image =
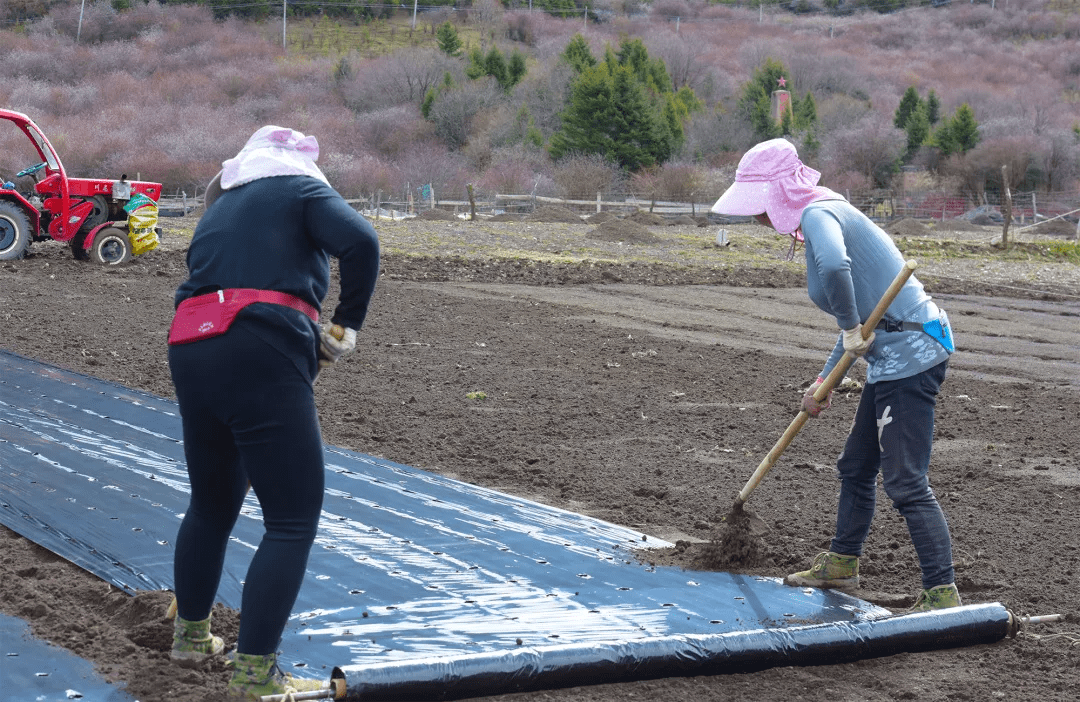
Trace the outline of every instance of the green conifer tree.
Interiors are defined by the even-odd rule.
[[[471,79],[475,80],[487,75],[487,69],[485,56],[480,48],[475,47],[469,51],[469,62],[465,69],[466,76]]]
[[[925,103],[921,103],[908,115],[904,129],[906,133],[907,143],[904,161],[909,163],[918,150],[927,140],[930,134],[930,125],[927,115],[927,111]]]
[[[597,64],[597,60],[592,54],[588,43],[580,33],[574,35],[569,42],[561,57],[564,60],[578,73]]]
[[[509,87],[516,85],[523,79],[527,72],[526,56],[516,49],[515,49],[511,55],[507,66],[509,83]]]
[[[894,126],[899,129],[905,129],[909,116],[917,109],[921,102],[921,100],[914,86],[909,86],[903,95],[899,105],[894,114]]]
[[[671,155],[673,137],[662,116],[650,102],[644,89],[628,67],[615,65],[614,69],[606,62],[584,70],[573,83],[569,103],[562,114],[562,127],[551,137],[550,154],[555,160],[571,153],[597,153],[609,158],[630,171],[660,163]]]
[[[943,120],[933,132],[931,143],[939,149],[941,156],[946,157],[959,150],[950,128],[951,124],[951,120]]]
[[[810,130],[815,129],[818,123],[818,119],[816,103],[812,93],[808,92],[804,98],[798,101],[797,107],[795,111],[795,125],[797,129]]]
[[[980,139],[977,122],[972,108],[965,102],[958,107],[951,121],[950,131],[959,151],[965,153],[975,147]]]
[[[792,110],[786,108],[782,113],[779,127],[781,135],[790,136],[794,130],[794,122]]]
[[[940,108],[941,110],[940,100],[932,88],[929,92],[925,101],[926,109],[926,115],[930,125],[932,126],[937,124],[940,118]]]
[[[496,46],[492,46],[488,53],[484,58],[484,66],[486,75],[494,77],[497,83],[505,90],[509,88],[509,75],[506,61],[502,53]]]
[[[455,27],[451,22],[447,21],[439,26],[436,32],[437,43],[440,50],[452,57],[456,57],[461,54],[463,47]]]

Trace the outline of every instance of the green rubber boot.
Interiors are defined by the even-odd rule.
[[[224,650],[224,643],[222,639],[211,634],[210,629],[211,618],[199,621],[189,621],[176,616],[174,623],[174,635],[170,658],[182,665],[189,666],[194,666],[213,656],[220,655]]]
[[[911,611],[916,612],[921,612],[961,606],[961,599],[955,583],[946,584],[921,591]]]
[[[322,690],[330,687],[329,681],[296,678],[281,671],[276,662],[276,654],[254,655],[236,652],[232,662],[234,672],[227,689],[227,699],[232,700],[243,700],[249,702],[258,702],[261,696]]]
[[[815,557],[811,569],[791,574],[785,578],[785,584],[792,586],[839,589],[857,589],[859,584],[859,558],[855,556],[842,555],[831,552],[822,552]]]

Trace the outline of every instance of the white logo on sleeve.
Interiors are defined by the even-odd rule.
[[[883,431],[886,425],[892,423],[893,419],[890,415],[891,406],[886,406],[882,414],[881,418],[877,420],[879,444],[879,450],[884,453],[884,450],[881,444],[881,439]]]

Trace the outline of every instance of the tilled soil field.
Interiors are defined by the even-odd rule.
[[[316,386],[325,441],[632,527],[677,545],[641,558],[693,570],[737,493],[796,412],[802,388],[816,375],[835,337],[834,325],[806,298],[801,261],[784,262],[786,243],[753,227],[728,227],[729,245],[716,243],[716,228],[647,226],[623,232],[587,224],[528,222],[377,222],[385,251],[383,276],[356,353],[321,376]],[[676,678],[497,696],[498,700],[896,700],[1075,700],[1080,686],[1080,465],[1076,421],[1080,411],[1080,277],[1077,264],[1011,255],[989,246],[993,231],[893,233],[923,264],[916,273],[954,320],[959,345],[939,401],[932,481],[952,527],[959,588],[966,602],[1000,602],[1021,615],[1065,613],[1067,622],[1036,627],[995,644],[808,668],[777,668],[752,674]],[[26,260],[0,263],[0,349],[173,398],[164,345],[174,290],[185,274],[184,251],[192,222],[164,220],[163,246],[113,270],[75,261],[59,243],[35,244]],[[162,617],[169,595],[158,591],[130,598],[6,529],[0,529],[0,611],[28,620],[36,636],[77,652],[143,702],[214,700],[228,677],[220,666],[190,672],[168,662],[169,625]],[[761,537],[762,558],[744,571],[776,577],[805,567],[831,538],[837,487],[832,468],[858,399],[858,382],[804,429],[752,497],[751,506],[772,528]],[[902,520],[882,496],[862,567],[867,598],[902,609],[919,589],[917,561]],[[234,640],[237,614],[223,609],[215,613],[215,630]]]

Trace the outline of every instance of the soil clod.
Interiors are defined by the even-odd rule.
[[[752,515],[744,507],[742,503],[737,503],[724,518],[722,527],[714,530],[713,538],[703,547],[695,565],[705,570],[723,570],[733,567],[748,567],[760,564],[765,554],[760,538],[754,534]]]

